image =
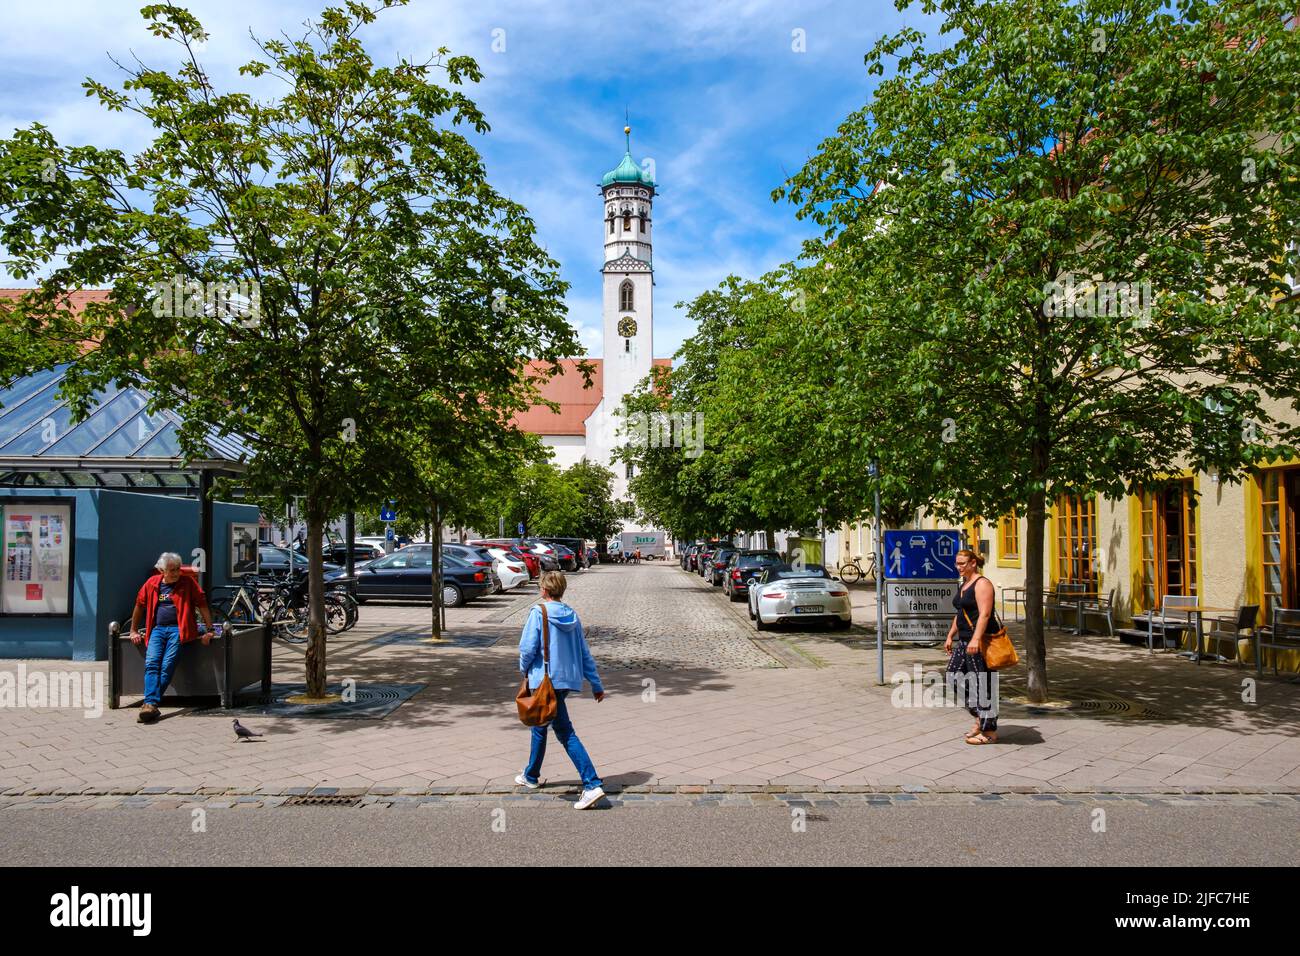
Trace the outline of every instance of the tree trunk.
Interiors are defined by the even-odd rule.
[[[325,624],[322,539],[326,517],[317,503],[317,496],[312,494],[307,501],[308,608],[308,640],[306,656],[306,692],[308,697],[325,697],[327,684],[326,667],[326,637]]]
[[[1028,677],[1028,699],[1036,704],[1049,700],[1049,690],[1047,677],[1043,612],[1045,525],[1045,493],[1042,489],[1031,492],[1028,506],[1025,551],[1025,611],[1026,615],[1025,632],[1026,662]]]
[[[765,536],[765,548],[768,550],[775,550],[776,546],[776,530],[769,528],[765,528],[763,532]]]

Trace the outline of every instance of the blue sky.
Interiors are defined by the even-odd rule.
[[[730,272],[751,278],[795,256],[813,227],[794,219],[793,206],[773,203],[769,193],[812,154],[846,114],[864,104],[876,79],[868,77],[861,58],[879,34],[925,21],[916,9],[900,14],[885,0],[818,2],[627,0],[610,3],[411,0],[410,6],[387,12],[363,34],[367,48],[381,64],[401,55],[424,59],[441,46],[477,58],[486,76],[470,93],[485,112],[493,132],[477,140],[494,186],[530,208],[540,237],[570,283],[569,316],[590,354],[601,355],[600,286],[602,211],[596,184],[623,157],[623,108],[630,110],[635,159],[651,158],[661,190],[655,205],[655,355],[669,357],[694,329],[675,304],[714,286]],[[176,57],[171,46],[148,35],[138,14],[142,0],[46,0],[9,6],[6,56],[0,66],[0,136],[39,120],[61,141],[136,149],[149,140],[149,130],[134,118],[103,112],[79,86],[87,75],[117,85],[109,55],[169,67]],[[299,33],[299,25],[326,5],[325,0],[192,0],[184,5],[198,16],[211,36],[201,58],[219,84],[240,83],[232,69],[253,56],[248,30],[262,36]]]

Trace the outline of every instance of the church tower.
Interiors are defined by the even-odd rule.
[[[652,365],[653,296],[652,207],[656,186],[652,175],[635,162],[630,151],[630,126],[624,127],[628,150],[617,167],[604,175],[601,184],[604,207],[603,323],[604,335],[603,384],[603,409],[609,417],[621,406],[625,396],[650,374]]]

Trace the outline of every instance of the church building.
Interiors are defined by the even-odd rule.
[[[614,412],[655,366],[671,367],[671,359],[653,359],[653,250],[652,209],[656,186],[652,175],[636,163],[630,149],[630,127],[624,128],[628,148],[619,165],[604,175],[599,187],[602,200],[604,253],[602,306],[604,341],[603,356],[584,359],[595,367],[590,388],[586,388],[575,358],[561,361],[561,372],[540,386],[543,397],[560,405],[558,413],[543,405],[535,406],[515,419],[520,430],[539,435],[553,454],[553,464],[564,469],[585,458],[609,468],[615,473],[614,498],[627,498],[628,464],[612,461],[613,450],[621,443],[617,432],[622,421]]]

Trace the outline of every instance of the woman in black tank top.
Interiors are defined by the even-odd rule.
[[[977,721],[965,739],[968,744],[979,745],[997,742],[997,674],[988,669],[983,657],[982,645],[1002,627],[993,609],[994,595],[992,583],[980,573],[984,558],[968,548],[957,553],[956,564],[961,577],[960,586],[953,600],[955,615],[945,643],[945,651],[951,654],[946,676],[950,687],[961,684],[969,704],[968,711]]]

